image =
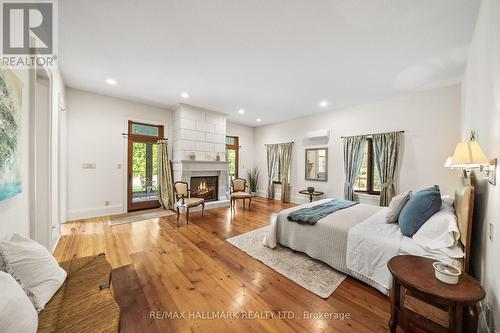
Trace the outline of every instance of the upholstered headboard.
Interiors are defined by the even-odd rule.
[[[457,217],[458,226],[460,233],[460,240],[464,248],[465,257],[464,260],[464,270],[469,273],[470,263],[473,219],[474,201],[475,189],[472,181],[470,177],[460,177],[455,192],[454,204]]]

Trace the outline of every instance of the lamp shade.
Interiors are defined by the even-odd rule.
[[[444,167],[449,168],[451,168],[452,162],[452,157],[448,157],[445,162]]]
[[[453,154],[451,163],[451,167],[455,167],[470,168],[479,167],[482,165],[488,165],[489,162],[479,145],[476,141],[470,141],[466,142],[462,142],[458,143]]]

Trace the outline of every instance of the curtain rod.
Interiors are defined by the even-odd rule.
[[[279,144],[294,143],[294,141],[289,141],[291,142],[287,142],[275,143],[268,143],[263,145],[269,145],[278,144],[279,146]]]
[[[378,133],[374,133],[359,135],[343,136],[340,137],[343,138],[354,137],[359,136],[368,136],[380,134],[384,134],[396,132],[397,133],[402,133],[406,132],[403,130],[398,131],[384,132]]]
[[[125,136],[126,136],[135,135],[133,134],[123,133],[120,135]],[[167,140],[168,142],[168,138],[161,138],[158,140]]]

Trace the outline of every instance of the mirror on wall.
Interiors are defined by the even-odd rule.
[[[313,149],[305,149],[305,180],[327,181],[328,173],[328,148],[315,148]]]

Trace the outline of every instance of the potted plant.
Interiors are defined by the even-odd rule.
[[[251,191],[252,196],[255,196],[257,191],[257,189],[259,182],[259,170],[256,168],[258,167],[253,167],[252,169],[247,172],[247,176],[249,185],[250,193]]]

